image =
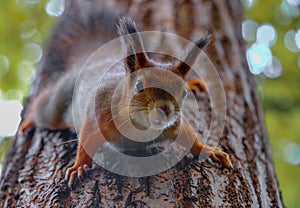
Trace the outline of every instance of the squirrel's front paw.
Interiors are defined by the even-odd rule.
[[[74,185],[76,181],[76,178],[80,179],[81,181],[84,177],[85,173],[89,170],[89,166],[87,164],[79,165],[75,165],[75,163],[72,167],[68,168],[66,172],[65,179],[68,183],[69,188],[74,188]]]
[[[224,152],[220,149],[216,147],[215,148],[214,147],[210,153],[209,157],[215,162],[220,162],[220,163],[222,167],[230,169],[230,170],[234,168],[233,167],[228,154]]]

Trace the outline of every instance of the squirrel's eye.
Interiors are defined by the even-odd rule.
[[[185,98],[187,95],[187,91],[188,90],[184,89],[182,94],[182,98]]]
[[[143,92],[144,90],[143,84],[141,80],[138,80],[135,86],[135,91],[138,92]]]

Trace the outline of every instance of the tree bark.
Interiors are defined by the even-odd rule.
[[[30,131],[26,138],[19,135],[12,140],[3,167],[0,183],[0,207],[283,207],[263,121],[262,111],[255,90],[254,78],[249,72],[245,56],[245,49],[241,33],[241,16],[242,8],[239,0],[183,0],[179,1],[167,0],[159,0],[125,1],[111,0],[109,4],[122,8],[143,26],[145,30],[155,30],[175,33],[187,39],[191,39],[209,31],[214,37],[213,43],[208,46],[206,51],[219,73],[226,91],[227,109],[227,121],[223,135],[219,142],[219,146],[229,154],[235,170],[230,174],[226,174],[214,165],[185,158],[174,167],[162,173],[153,176],[141,178],[134,178],[117,175],[98,167],[91,169],[84,181],[79,183],[74,190],[70,190],[64,180],[64,172],[74,163],[77,142],[61,143],[76,138],[76,134],[69,131],[53,131],[37,128]],[[32,88],[30,98],[34,97],[42,87],[54,81],[48,78],[56,77],[66,68],[62,59],[60,67],[51,70],[45,65],[58,64],[49,62],[47,58],[51,55],[47,54],[40,67],[38,77]],[[209,113],[203,109],[210,105],[207,94],[200,98],[201,111],[207,118]],[[206,119],[200,121],[195,118],[189,118],[203,126],[208,126]],[[55,50],[53,39],[49,47]],[[61,50],[57,53],[72,53],[66,50]],[[71,8],[68,12],[74,12]]]

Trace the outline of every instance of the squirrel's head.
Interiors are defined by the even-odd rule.
[[[194,63],[199,54],[199,48],[201,49],[209,42],[209,37],[201,38],[188,47],[184,61],[175,61],[172,63],[159,63],[149,58],[144,49],[142,40],[134,22],[126,17],[120,20],[119,29],[119,35],[122,36],[123,46],[125,54],[124,65],[127,76],[127,87],[125,95],[126,98],[130,98],[128,105],[130,117],[134,124],[142,128],[147,128],[164,129],[174,124],[174,122],[180,117],[180,109],[182,101],[187,96],[187,86],[184,79],[190,70],[190,68]]]

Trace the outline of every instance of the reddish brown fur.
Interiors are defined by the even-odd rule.
[[[143,45],[139,36],[136,38],[123,39],[127,55],[139,49],[140,53],[129,56],[124,60],[124,67],[127,73],[127,83],[117,109],[121,120],[126,118],[126,113],[129,112],[131,116],[143,117],[148,117],[149,112],[155,108],[155,105],[160,105],[166,103],[170,114],[170,118],[166,117],[171,126],[165,127],[162,134],[170,139],[174,139],[178,136],[182,138],[184,144],[192,144],[191,152],[197,155],[202,154],[208,156],[214,161],[219,161],[223,167],[231,168],[232,166],[228,155],[217,148],[213,148],[202,144],[196,136],[195,131],[186,119],[175,113],[180,109],[184,88],[186,84],[192,91],[198,90],[202,91],[206,89],[201,80],[197,79],[188,80],[185,85],[183,80],[191,68],[183,62],[174,65],[163,63],[158,63],[150,59],[144,52]],[[91,158],[95,152],[106,140],[116,144],[120,143],[122,136],[116,127],[113,120],[112,111],[109,109],[101,109],[101,105],[96,105],[97,111],[105,110],[106,115],[98,117],[96,122],[86,114],[78,137],[78,147],[75,164],[66,171],[66,178],[71,186],[75,181],[77,176],[82,177],[84,171],[91,162]],[[50,59],[50,64],[54,64],[59,61],[61,67],[65,67],[70,55],[67,54],[74,49],[73,43],[80,41],[80,35],[89,36],[92,40],[95,36],[97,31],[101,31],[101,25],[97,23],[96,18],[91,18],[96,27],[95,32],[91,27],[89,32],[83,32],[84,27],[74,28],[67,27],[60,31],[58,26],[56,33],[57,39],[52,39],[49,49],[57,50],[64,55],[55,59]],[[43,90],[35,99],[27,119],[21,124],[20,129],[24,131],[33,124],[40,125],[35,119],[35,113],[39,113],[42,104],[48,101],[54,95]],[[129,35],[137,31],[135,24],[127,18],[123,18],[120,23],[119,30],[120,35]],[[207,39],[201,39],[188,50],[186,58],[191,66],[197,57],[199,52],[195,46],[202,48],[207,43]],[[59,129],[67,127],[62,117],[55,118],[55,114],[51,121],[46,121],[49,126],[41,126],[50,128]],[[147,127],[148,123],[144,123],[143,119],[130,118],[136,127],[143,128]],[[171,94],[152,88],[147,88],[150,84],[157,85],[162,85],[171,90]],[[153,67],[156,72],[145,75],[141,69],[145,67]],[[138,102],[141,107],[146,108],[141,112],[135,112],[132,102]],[[135,92],[134,90],[138,79],[145,89],[141,92]],[[167,73],[174,73],[178,75],[178,78],[170,79]],[[62,93],[54,99],[67,99],[61,105],[65,105],[68,99],[64,98]],[[133,95],[132,101],[128,104],[127,100],[129,95]],[[133,78],[129,77],[131,72],[138,73]],[[74,80],[67,83],[69,87],[72,86]],[[66,23],[66,19],[60,23],[60,27]],[[60,115],[67,112],[52,112]],[[65,106],[59,108],[60,111],[65,110]],[[59,84],[64,87],[64,80]],[[158,108],[165,109],[165,106],[158,106]],[[178,129],[186,129],[185,133]],[[102,136],[98,133],[100,128]],[[73,29],[78,29],[76,34]],[[49,51],[45,56],[50,56]],[[61,93],[58,89],[55,93]],[[110,92],[115,89],[109,88]],[[56,102],[51,101],[56,104],[62,102]],[[73,91],[69,90],[68,95]],[[85,41],[81,41],[80,46]],[[54,107],[53,111],[58,108]],[[112,95],[112,92],[107,93]],[[62,49],[55,49],[62,47]]]

